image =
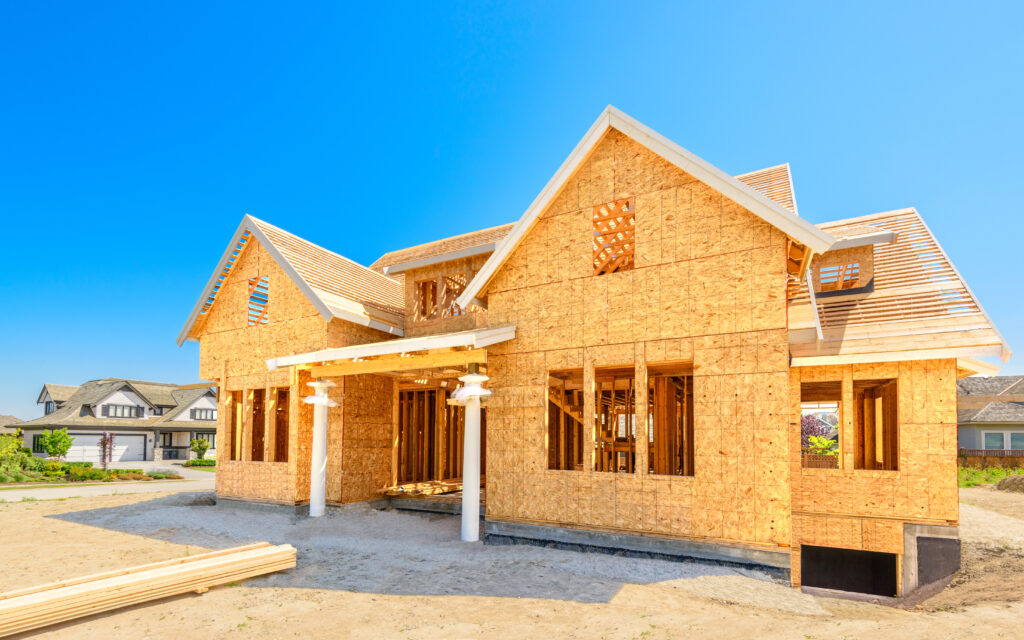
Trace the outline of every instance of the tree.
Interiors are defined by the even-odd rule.
[[[112,457],[114,446],[115,435],[105,431],[99,442],[101,450],[102,465],[105,472],[108,468],[108,463],[112,461]]]
[[[816,416],[812,414],[803,414],[801,420],[801,445],[802,449],[807,450],[810,446],[810,438],[815,436],[822,437],[826,437],[830,431],[830,427]]]
[[[64,457],[72,445],[74,438],[69,436],[66,428],[51,431],[47,430],[43,431],[40,438],[42,447],[47,453],[49,457],[60,458]]]
[[[838,443],[825,437],[815,436],[809,436],[809,453],[821,455],[838,455]]]
[[[198,459],[204,459],[205,454],[210,449],[210,444],[208,440],[204,438],[200,438],[196,439],[192,439],[190,445],[191,450],[196,453]]]

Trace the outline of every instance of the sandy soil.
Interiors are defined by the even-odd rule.
[[[877,637],[1020,638],[1024,601],[1024,495],[1014,494],[1015,502],[984,488],[963,491],[962,530],[966,554],[965,573],[949,588],[913,611],[811,596],[778,583],[763,573],[696,564],[633,559],[528,547],[489,547],[459,544],[457,519],[375,511],[356,506],[317,520],[215,507],[204,494],[112,496],[1,504],[0,591],[66,577],[159,560],[260,539],[294,544],[299,550],[299,565],[293,570],[196,595],[173,598],[51,628],[38,635],[55,638],[178,638],[194,629],[206,637],[296,638],[317,635],[332,638],[676,638],[685,636],[731,638],[872,638]]]

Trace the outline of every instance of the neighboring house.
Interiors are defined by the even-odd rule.
[[[972,450],[1000,451],[1004,455],[1012,453],[1024,457],[1024,376],[996,376],[992,377],[969,377],[958,381],[958,444],[961,449]]]
[[[0,415],[0,434],[16,433],[18,424],[23,421],[12,415],[5,415]]]
[[[79,386],[45,384],[36,401],[44,407],[44,416],[19,424],[25,444],[38,456],[45,456],[39,437],[44,430],[66,428],[74,440],[67,460],[101,462],[100,440],[106,432],[114,435],[113,461],[133,461],[187,459],[194,456],[189,447],[192,438],[205,438],[216,445],[216,394],[209,388],[182,388],[174,384],[112,378],[87,381]],[[212,445],[207,457],[216,457],[215,449]]]
[[[217,500],[245,500],[297,506],[362,501],[390,492],[461,487],[472,497],[477,463],[486,480],[484,541],[518,540],[688,555],[788,570],[793,583],[886,595],[903,594],[959,568],[956,379],[992,369],[974,358],[1011,355],[1008,347],[914,208],[815,225],[798,216],[788,164],[732,177],[609,106],[517,223],[469,233],[385,254],[368,268],[251,216],[244,217],[177,338],[199,342],[199,375],[219,387]],[[804,408],[838,406],[836,469],[803,465],[800,425]],[[492,396],[483,410],[458,406],[472,373],[485,373]],[[341,246],[355,241],[342,217],[328,224]],[[411,209],[384,198],[381,216]],[[488,203],[462,203],[453,208],[468,215]],[[481,416],[479,449],[470,425]],[[470,516],[462,524],[470,540],[475,524]]]

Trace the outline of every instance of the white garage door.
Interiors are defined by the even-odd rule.
[[[72,434],[73,442],[66,457],[67,461],[91,461],[98,464],[101,460],[101,451],[99,443],[102,436],[90,434]],[[112,456],[112,461],[141,461],[145,459],[145,435],[126,435],[114,434],[114,450]]]

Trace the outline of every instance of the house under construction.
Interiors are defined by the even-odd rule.
[[[387,253],[367,268],[251,216],[244,217],[178,338],[200,343],[200,376],[219,387],[217,498],[297,506],[367,501],[391,494],[430,498],[485,485],[483,537],[609,548],[765,566],[788,572],[793,584],[893,596],[906,594],[959,568],[957,469],[957,379],[994,368],[976,357],[1009,357],[1009,348],[915,209],[902,209],[816,225],[799,216],[788,164],[733,177],[609,106],[517,222]],[[810,451],[803,440],[802,417],[817,410],[837,415],[828,446]]]

